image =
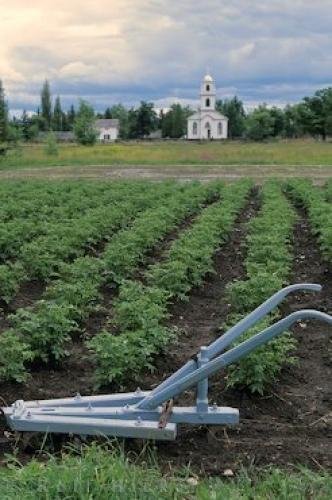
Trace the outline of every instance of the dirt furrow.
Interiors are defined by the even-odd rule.
[[[233,428],[207,428],[203,426],[196,429],[184,426],[176,443],[159,444],[158,455],[162,465],[170,464],[182,466],[190,462],[198,471],[217,474],[228,468],[237,470],[242,466],[266,466],[270,464],[286,467],[302,464],[316,469],[332,467],[331,390],[332,361],[331,350],[331,327],[317,322],[307,321],[299,324],[292,329],[298,341],[297,354],[299,361],[298,365],[283,369],[278,381],[265,396],[254,396],[244,391],[225,391],[222,376],[212,378],[210,392],[211,400],[225,405],[240,408],[240,425]],[[314,308],[332,314],[332,284],[331,269],[323,262],[316,239],[312,234],[306,214],[299,212],[299,219],[295,227],[293,244],[294,260],[291,282],[315,282],[324,285],[322,293],[316,295],[310,294],[297,294],[289,298],[282,308],[283,316],[302,308]],[[190,341],[187,355],[191,353]],[[186,350],[185,342],[181,349]]]

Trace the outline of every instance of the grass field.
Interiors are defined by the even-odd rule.
[[[7,157],[0,159],[0,170],[55,166],[120,165],[143,165],[157,167],[168,165],[181,166],[228,165],[283,165],[332,166],[332,142],[319,142],[311,140],[290,140],[264,143],[228,142],[191,143],[183,141],[134,142],[120,143],[109,145],[96,145],[92,147],[84,147],[76,145],[60,145],[58,156],[47,156],[42,145],[24,145],[16,151],[9,152]]]
[[[34,462],[23,468],[17,465],[9,471],[0,470],[1,500],[56,500],[60,499],[85,500],[153,500],[157,499],[170,500],[272,500],[276,499],[285,500],[329,500],[332,495],[332,477],[323,470],[317,473],[304,469],[287,473],[278,469],[270,469],[252,474],[243,470],[235,480],[214,478],[209,480],[203,480],[191,475],[189,470],[162,475],[156,466],[138,466],[129,462],[121,453],[104,450],[95,446],[84,449],[82,457],[72,454],[66,454],[60,462],[52,458],[47,465]]]

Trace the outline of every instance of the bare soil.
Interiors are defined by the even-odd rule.
[[[305,177],[313,180],[315,184],[322,185],[332,177],[332,166],[315,165],[208,165],[204,164],[184,165],[153,165],[149,166],[143,165],[95,165],[28,168],[17,170],[8,170],[0,171],[0,179],[42,178],[53,179],[106,179],[110,180],[123,179],[137,179],[157,181],[168,179],[175,179],[185,182],[193,180],[208,181],[221,178],[227,181],[233,181],[245,177],[250,177],[260,184],[270,177],[276,178]]]

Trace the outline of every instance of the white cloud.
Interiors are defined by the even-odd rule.
[[[88,97],[100,107],[113,100],[134,103],[142,98],[167,101],[171,98],[195,101],[200,78],[208,65],[216,78],[222,97],[232,90],[249,101],[258,99],[261,91],[261,99],[280,100],[300,98],[303,88],[317,88],[323,83],[332,84],[332,38],[330,34],[332,22],[331,0],[318,0],[314,3],[310,0],[276,0],[269,2],[261,0],[231,0],[227,3],[219,0],[206,0],[200,3],[193,0],[94,0],[10,0],[0,0],[1,23],[0,32],[0,74],[13,107],[25,101],[27,105],[37,102],[41,82],[48,77],[56,93],[61,93],[67,102],[75,96]],[[292,93],[284,86],[292,85]]]

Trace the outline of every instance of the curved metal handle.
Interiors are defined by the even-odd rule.
[[[245,341],[209,362],[200,368],[169,385],[154,394],[150,394],[137,404],[136,408],[145,409],[152,409],[195,385],[199,382],[208,377],[220,369],[225,367],[237,361],[248,354],[255,349],[271,340],[279,334],[283,332],[298,320],[311,319],[318,319],[332,325],[332,316],[315,310],[301,310],[293,313],[286,317]]]
[[[222,336],[207,347],[207,356],[211,359],[220,353],[245,331],[254,325],[270,312],[287,296],[291,293],[298,291],[308,291],[321,292],[322,286],[318,284],[304,283],[298,284],[290,285],[277,292],[271,297],[264,302],[253,311],[231,328]]]

